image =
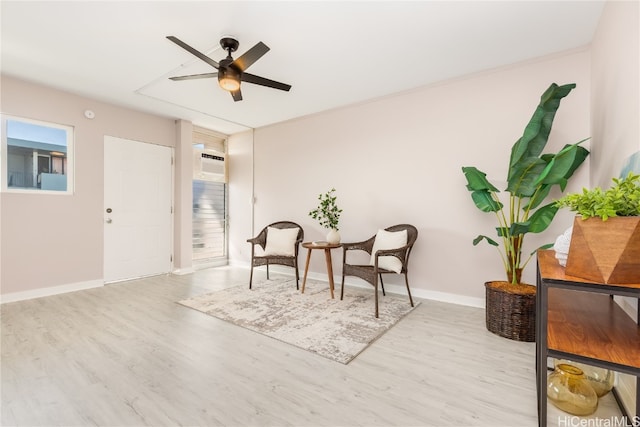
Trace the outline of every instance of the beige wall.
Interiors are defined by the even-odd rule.
[[[592,119],[593,153],[591,182],[592,186],[598,185],[605,188],[611,185],[611,177],[618,176],[622,165],[627,157],[640,149],[640,3],[636,1],[608,1],[604,9],[592,46]],[[636,391],[636,379],[628,375],[619,375],[618,380],[618,389],[629,414],[635,413]],[[617,298],[620,304],[633,316],[637,316],[638,299]]]
[[[32,84],[6,76],[1,77],[1,112],[6,114],[69,125],[75,127],[75,193],[69,196],[57,195],[2,193],[0,197],[1,272],[0,283],[2,294],[19,293],[51,287],[100,282],[103,277],[103,142],[106,135],[174,147],[176,138],[175,121],[102,103],[71,94]],[[96,117],[92,120],[86,119],[82,113],[87,109],[94,110]]]
[[[174,223],[174,271],[181,273],[187,273],[192,271],[193,248],[192,230],[193,204],[193,145],[192,140],[193,126],[191,122],[179,120],[176,123],[175,171],[174,176],[174,204],[175,208]]]
[[[604,10],[592,46],[592,106],[591,111],[592,119],[593,151],[591,184],[605,187],[610,186],[612,177],[617,177],[625,159],[640,148],[640,3],[636,1],[608,1]]]
[[[229,198],[228,202],[229,208],[229,246],[228,251],[230,264],[243,264],[242,260],[250,259],[250,250],[251,246],[245,241],[254,235],[252,202],[253,196],[253,131],[247,131],[230,136],[228,143],[229,173]]]
[[[489,246],[473,247],[472,240],[478,233],[494,235],[494,218],[477,210],[471,201],[460,167],[475,164],[492,178],[505,183],[511,145],[520,137],[544,90],[553,82],[561,84],[575,82],[578,86],[563,102],[557,115],[549,146],[554,150],[589,136],[590,76],[590,55],[586,49],[512,66],[404,93],[255,130],[254,154],[255,174],[255,229],[276,220],[290,219],[304,226],[306,240],[322,239],[325,232],[307,213],[316,206],[318,194],[336,187],[339,206],[344,209],[339,228],[344,242],[369,238],[380,228],[404,222],[414,224],[419,230],[420,235],[412,256],[411,281],[418,295],[447,299],[453,295],[460,302],[482,303],[485,281],[503,278],[502,264],[494,248]],[[555,239],[570,223],[569,215],[560,214],[554,227],[542,238],[531,238],[526,247],[531,249]],[[587,184],[588,168],[586,164],[576,178],[574,189]],[[324,259],[312,258],[311,271],[325,275]],[[534,283],[535,267],[533,261],[524,276],[530,283]],[[339,251],[334,251],[335,271],[339,271]],[[238,254],[247,263],[247,254]]]

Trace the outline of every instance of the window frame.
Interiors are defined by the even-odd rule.
[[[73,195],[75,191],[75,126],[56,123],[13,115],[0,113],[1,131],[2,137],[0,143],[0,191],[4,193],[37,194],[66,195]],[[55,129],[64,130],[66,133],[66,168],[64,169],[66,178],[66,190],[44,190],[39,188],[25,187],[16,188],[8,186],[8,144],[7,123],[9,121],[20,122]]]

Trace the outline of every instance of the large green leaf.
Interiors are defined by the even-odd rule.
[[[576,149],[576,153],[573,165],[569,169],[565,177],[567,181],[582,164],[586,159],[589,156],[590,152],[582,146],[578,146]],[[566,181],[564,185],[560,185],[563,192],[566,186]],[[585,141],[590,138],[588,138],[580,142],[576,144],[579,144]]]
[[[530,157],[519,162],[518,165],[513,168],[513,177],[508,182],[507,191],[516,196],[521,197],[531,197],[535,192],[538,186],[537,182],[540,175],[548,165],[540,157]]]
[[[496,212],[503,208],[503,204],[493,199],[492,194],[485,190],[483,191],[474,191],[471,195],[476,207],[484,212]]]
[[[495,200],[491,193],[500,191],[486,179],[486,174],[474,167],[462,167],[462,170],[467,180],[467,189],[472,192],[471,196],[477,208],[485,212],[495,212],[500,210],[504,206],[500,202]]]
[[[539,104],[525,129],[522,137],[516,142],[512,148],[509,166],[508,182],[518,178],[517,171],[520,162],[532,157],[538,157],[542,152],[546,146],[556,112],[560,104],[560,100],[569,94],[572,89],[576,87],[576,84],[567,84],[562,86],[552,83],[542,96]]]
[[[499,191],[496,187],[491,184],[486,178],[486,173],[479,170],[475,167],[462,167],[462,170],[467,180],[467,189],[470,191],[479,191],[483,190],[494,191]]]
[[[473,244],[474,246],[478,244],[480,241],[485,240],[491,245],[494,246],[499,246],[499,244],[495,241],[487,236],[481,235],[479,235],[473,240]]]
[[[553,202],[540,208],[531,215],[527,221],[519,222],[513,222],[508,229],[511,236],[522,235],[529,233],[539,233],[547,229],[558,211],[558,209]]]
[[[564,176],[567,174],[574,162],[576,154],[576,150],[569,150],[563,149],[552,157],[543,171],[538,178],[537,183],[543,183],[553,185],[558,184],[564,180]]]
[[[496,234],[500,237],[504,237],[508,238],[511,236],[510,229],[505,227],[496,227]]]
[[[564,189],[564,185],[590,153],[585,149],[577,144],[581,143],[567,145],[554,156],[552,158],[539,178],[539,182],[550,185],[561,185],[561,188]]]
[[[524,234],[528,233],[530,230],[530,221],[527,221],[523,222],[514,222],[510,225],[509,232],[511,236],[523,235]]]
[[[529,227],[528,232],[535,233],[539,233],[547,229],[551,223],[555,216],[558,210],[558,207],[556,207],[554,202],[541,207],[532,214],[529,218]]]
[[[534,209],[540,205],[546,198],[550,192],[552,185],[540,185],[537,191],[534,196],[529,199],[529,203],[522,208],[525,210],[530,210]]]

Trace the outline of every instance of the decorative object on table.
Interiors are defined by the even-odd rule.
[[[547,383],[547,395],[550,401],[558,408],[570,414],[582,416],[593,414],[596,410],[598,405],[598,396],[580,368],[567,364],[558,364],[553,372],[548,376]]]
[[[295,346],[343,364],[347,364],[405,316],[413,310],[404,299],[388,297],[385,304],[380,311],[380,317],[376,319],[371,316],[372,294],[365,289],[351,288],[346,292],[342,301],[330,298],[326,282],[307,280],[305,294],[296,291],[293,287],[293,279],[279,278],[257,283],[253,291],[248,291],[244,285],[237,286],[179,301],[180,304],[233,324]]]
[[[339,219],[343,209],[339,209],[336,203],[337,198],[334,194],[336,190],[333,187],[331,190],[318,196],[319,204],[317,208],[309,212],[309,215],[314,219],[318,220],[320,225],[325,228],[329,229],[326,239],[328,243],[335,244],[340,243],[339,226]]]
[[[527,257],[522,255],[524,237],[528,233],[540,233],[548,228],[558,209],[553,202],[541,206],[553,186],[558,185],[562,191],[570,178],[590,153],[579,145],[586,140],[565,146],[555,154],[542,153],[547,143],[552,124],[561,99],[568,95],[576,85],[568,84],[560,86],[554,83],[542,94],[541,99],[522,136],[512,147],[508,169],[507,186],[508,199],[502,202],[500,191],[486,178],[486,174],[475,167],[463,167],[468,189],[477,208],[484,212],[493,213],[498,221],[497,234],[501,244],[486,235],[478,235],[473,242],[474,246],[483,240],[497,248],[504,267],[509,291],[505,293],[505,281],[486,282],[487,329],[501,336],[520,341],[535,341],[535,288],[530,285],[521,283],[521,274],[535,252]],[[488,316],[500,316],[493,319]]]
[[[383,296],[386,295],[382,278],[382,274],[404,274],[407,291],[411,307],[414,305],[409,286],[408,277],[408,267],[409,257],[418,235],[418,231],[414,226],[407,224],[400,224],[381,230],[374,236],[365,241],[353,243],[343,243],[343,255],[341,299],[344,293],[344,280],[346,275],[356,276],[366,281],[375,288],[375,318],[379,316],[378,291],[378,279],[382,289]],[[347,259],[347,252],[356,250],[365,251],[371,256],[369,265],[348,264]]]
[[[563,359],[556,359],[553,365],[556,367],[560,364],[565,364],[574,366],[582,370],[586,378],[587,379],[599,398],[604,396],[612,390],[615,382],[615,372],[611,370],[587,364],[575,362]]]
[[[553,247],[555,253],[555,257],[558,261],[561,266],[566,266],[570,244],[573,227],[570,227],[557,237]]]
[[[252,282],[254,267],[266,265],[267,271],[267,279],[269,279],[269,265],[274,264],[289,266],[295,268],[296,282],[296,289],[299,289],[299,281],[298,260],[299,246],[304,237],[304,231],[301,226],[294,222],[290,221],[279,221],[264,227],[256,237],[246,240],[252,245],[251,252],[251,270],[249,284],[249,289],[252,289]]]
[[[614,185],[605,191],[598,187],[591,190],[584,189],[581,193],[568,194],[555,202],[558,208],[568,208],[576,213],[566,267],[566,274],[598,282],[619,284],[640,283],[640,200],[640,176],[630,172],[622,179],[613,178]]]
[[[621,170],[620,177],[626,177],[630,171],[640,175],[640,151],[637,151],[629,156],[625,161]]]

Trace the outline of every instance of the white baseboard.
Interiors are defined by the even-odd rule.
[[[99,287],[104,285],[103,280],[93,280],[95,281],[82,282],[71,284],[0,295],[0,303],[6,303],[54,295],[69,292]],[[412,295],[418,298],[431,300],[461,305],[481,308],[485,308],[485,299],[422,289],[418,288],[412,288]],[[360,279],[348,276],[345,280],[345,285],[355,287],[368,288],[370,285]],[[384,289],[392,294],[406,295],[406,287],[402,285],[387,284]],[[270,267],[270,271],[292,277],[295,277],[293,269],[282,266],[275,265]],[[314,272],[308,272],[309,279],[325,282],[329,282],[326,274]],[[174,269],[171,274],[182,275],[194,273],[195,269],[192,267],[181,269]],[[230,260],[228,266],[233,267],[249,269],[250,265],[245,262],[234,261]],[[341,276],[334,276],[334,283],[337,289],[341,282]],[[301,270],[300,274],[304,274]]]
[[[412,296],[419,298],[479,308],[485,308],[485,298],[478,298],[442,292],[427,290],[411,287]],[[370,285],[364,281],[354,277],[345,277],[345,286],[365,288],[370,288]],[[406,286],[402,285],[385,284],[385,291],[393,294],[406,295]],[[276,266],[270,266],[270,271],[289,276],[295,277],[295,274],[291,268]],[[307,278],[324,282],[328,282],[328,278],[326,274],[313,272],[309,272]],[[334,276],[334,285],[339,288],[342,278],[341,276]],[[250,267],[248,263],[237,263],[233,266],[250,269]],[[302,270],[300,279],[302,280],[303,271]]]
[[[25,291],[9,293],[0,295],[0,304],[8,303],[37,298],[55,295],[70,292],[100,287],[104,286],[104,280],[91,280],[93,281],[80,282],[69,284],[43,288],[36,289]]]
[[[231,267],[236,267],[249,269],[250,267],[250,262],[241,261],[232,259],[229,259],[228,261],[228,265]]]
[[[191,274],[195,272],[195,269],[192,267],[189,267],[185,268],[173,269],[171,273],[177,275],[182,275]]]

